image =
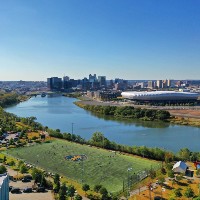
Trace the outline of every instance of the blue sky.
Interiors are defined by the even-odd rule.
[[[106,75],[108,79],[117,77],[127,79],[200,79],[200,0],[83,0],[0,0],[0,80],[46,80],[47,77],[68,75],[72,78],[80,78],[87,77],[89,73],[100,75]]]

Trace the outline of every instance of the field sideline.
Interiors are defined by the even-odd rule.
[[[57,139],[49,143],[37,144],[29,147],[25,147],[12,149],[7,150],[6,153],[12,156],[23,160],[34,165],[42,168],[50,172],[57,173],[80,183],[83,178],[83,182],[89,184],[92,188],[96,184],[101,184],[105,187],[111,192],[116,192],[122,190],[123,186],[123,181],[127,181],[127,169],[131,167],[133,169],[130,173],[130,175],[136,173],[145,169],[149,169],[152,167],[157,167],[160,163],[155,161],[132,156],[127,155],[123,155],[118,152],[114,152],[102,149],[95,148],[66,141]],[[66,160],[65,157],[70,155],[86,155],[87,159],[82,162],[80,161],[76,161]]]

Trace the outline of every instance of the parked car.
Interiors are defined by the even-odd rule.
[[[31,179],[24,177],[22,180],[22,182],[31,182]]]
[[[13,188],[13,186],[9,186],[9,190],[10,192]]]
[[[38,187],[36,190],[36,192],[45,192],[45,188],[43,187]]]
[[[156,196],[155,195],[154,200],[161,200],[161,197],[160,196]]]
[[[31,180],[32,180],[32,175],[27,174],[27,175],[24,176],[24,178]]]
[[[32,188],[28,188],[28,187],[24,189],[23,192],[26,193],[32,193]]]
[[[18,137],[14,137],[13,141],[14,139],[14,143],[15,142],[19,140],[19,138]]]
[[[11,193],[16,194],[21,192],[20,189],[21,188],[12,188],[11,191]]]

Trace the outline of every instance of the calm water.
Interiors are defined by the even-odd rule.
[[[109,118],[105,118],[98,116],[93,115],[90,113],[74,105],[73,103],[76,99],[59,96],[60,97],[43,97],[45,98],[39,97],[34,97],[27,101],[6,109],[6,111],[10,112],[22,117],[34,116],[37,117],[37,121],[41,123],[45,126],[55,129],[59,128],[63,132],[72,132],[72,123],[74,123],[73,128],[73,132],[80,135],[88,140],[94,132],[99,131],[103,133],[108,139],[116,142],[121,144],[132,145],[144,145],[150,147],[159,147],[167,149],[175,152],[182,148],[186,147],[193,151],[200,151],[200,129],[195,127],[179,126],[170,125],[165,123],[161,123],[137,121],[115,121]]]

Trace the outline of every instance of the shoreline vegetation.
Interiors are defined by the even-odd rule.
[[[113,117],[113,119],[120,119],[120,118],[125,120],[127,119],[131,119],[135,120],[136,119],[144,121],[159,121],[168,122],[176,125],[180,125],[191,126],[200,127],[200,119],[191,117],[179,116],[175,116],[170,113],[170,110],[165,110],[141,108],[138,107],[138,105],[135,109],[134,106],[127,106],[121,105],[123,106],[115,105],[94,105],[86,103],[88,101],[75,101],[74,104],[92,113],[101,114],[101,115]]]
[[[24,95],[19,95],[15,93],[0,93],[0,107],[4,108],[10,106],[15,105],[21,102],[28,100],[31,97]]]
[[[74,104],[80,107],[93,113],[96,113],[101,114],[107,116],[113,116],[114,119],[120,119],[118,118],[129,119],[139,119],[145,121],[161,121],[168,122],[171,116],[169,112],[164,110],[147,109],[135,108],[132,106],[113,106],[107,105],[109,106],[103,105],[105,106],[97,105],[89,105],[84,104],[80,101],[76,101],[78,102],[74,102]]]

